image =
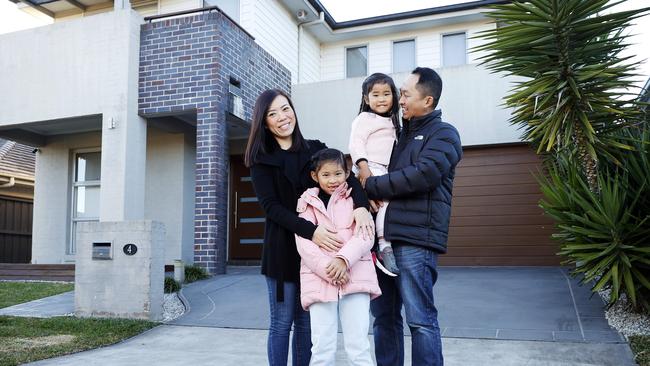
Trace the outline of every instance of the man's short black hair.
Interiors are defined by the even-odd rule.
[[[437,107],[441,95],[442,89],[442,81],[440,77],[437,72],[430,68],[424,67],[417,67],[412,71],[412,75],[413,74],[419,75],[419,79],[416,85],[416,87],[420,93],[424,96],[432,96],[434,100],[433,108]]]

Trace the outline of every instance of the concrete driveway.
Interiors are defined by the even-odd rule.
[[[577,281],[569,277],[565,269],[554,267],[479,267],[442,267],[434,292],[443,336],[443,349],[446,365],[517,365],[614,365],[618,366],[635,365],[632,354],[624,338],[608,326],[604,317],[603,302],[586,288],[578,286]],[[268,305],[266,284],[257,267],[230,267],[228,274],[185,286],[181,292],[189,308],[183,317],[134,338],[113,346],[50,360],[40,361],[34,365],[85,365],[90,363],[105,365],[139,365],[144,361],[159,365],[175,365],[180,364],[257,365],[266,364],[266,337],[268,326]],[[406,363],[410,365],[410,337],[406,336]],[[345,364],[345,357],[340,344],[337,364]]]

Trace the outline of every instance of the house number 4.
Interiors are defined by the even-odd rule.
[[[127,255],[131,256],[137,253],[137,246],[134,244],[126,244],[123,248],[124,253]]]

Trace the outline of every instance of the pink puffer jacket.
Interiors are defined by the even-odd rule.
[[[306,311],[314,302],[332,302],[347,294],[363,292],[370,294],[372,300],[381,294],[370,252],[373,243],[372,239],[365,239],[353,235],[354,226],[353,221],[353,201],[349,196],[351,190],[347,190],[347,183],[342,183],[331,196],[327,208],[318,196],[319,188],[311,188],[304,192],[298,202],[297,209],[299,216],[318,225],[324,225],[328,228],[336,230],[345,243],[338,252],[330,252],[323,250],[310,240],[305,239],[296,235],[297,249],[301,257],[300,277],[301,289],[301,305]],[[342,257],[348,265],[350,278],[349,282],[342,286],[335,286],[329,281],[325,269],[334,257]]]

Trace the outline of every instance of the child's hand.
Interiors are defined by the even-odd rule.
[[[368,166],[367,162],[363,161],[358,164],[359,170],[358,178],[363,188],[365,189],[365,186],[367,178],[373,175]]]
[[[341,281],[347,274],[347,265],[345,261],[341,258],[336,257],[326,266],[326,273],[333,283]]]
[[[333,284],[336,286],[342,286],[348,283],[349,281],[349,276],[346,272],[341,280],[337,280],[333,281]]]

